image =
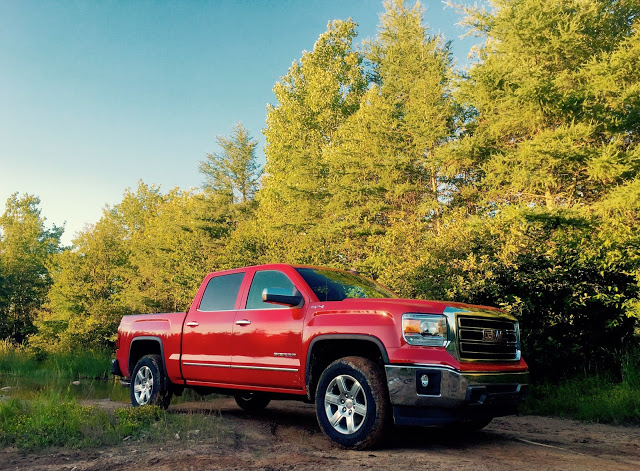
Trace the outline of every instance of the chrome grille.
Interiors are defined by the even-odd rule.
[[[516,327],[516,323],[507,320],[462,316],[458,316],[458,346],[461,360],[518,360],[518,352],[519,348]]]

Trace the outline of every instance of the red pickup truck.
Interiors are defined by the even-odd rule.
[[[354,273],[326,268],[273,264],[217,272],[206,276],[188,312],[124,316],[118,330],[116,357],[112,372],[129,380],[132,405],[156,404],[167,408],[173,394],[181,395],[184,388],[234,395],[239,406],[255,412],[267,406],[271,399],[297,399],[315,403],[318,421],[323,432],[333,441],[347,448],[365,449],[381,443],[391,425],[446,425],[478,430],[496,417],[515,413],[528,388],[528,368],[521,356],[518,324],[516,319],[495,308],[448,302],[401,299],[380,284]]]

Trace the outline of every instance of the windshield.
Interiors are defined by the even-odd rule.
[[[296,268],[297,272],[301,275],[320,301],[340,301],[346,298],[396,298],[396,295],[381,285],[369,279],[357,274],[336,270],[309,268]]]

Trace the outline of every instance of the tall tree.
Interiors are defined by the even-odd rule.
[[[139,182],[137,189],[125,191],[121,202],[114,206],[105,208],[102,218],[94,225],[88,227],[74,239],[72,249],[56,255],[51,263],[53,283],[36,321],[38,332],[29,338],[30,346],[45,351],[102,348],[112,346],[118,325],[123,315],[135,313],[182,311],[187,309],[204,274],[211,271],[228,267],[228,255],[225,247],[231,228],[227,219],[219,220],[214,214],[212,201],[202,194],[174,189],[163,195],[159,187]],[[226,208],[219,211],[225,215]]]
[[[331,144],[340,125],[357,110],[367,87],[362,55],[355,50],[352,44],[356,34],[356,24],[353,20],[343,21],[336,20],[329,23],[326,32],[320,35],[311,52],[305,51],[300,59],[292,64],[288,72],[273,88],[278,104],[267,108],[267,128],[263,131],[266,138],[266,163],[262,189],[259,196],[258,224],[270,248],[271,256],[288,257],[293,246],[306,245],[305,239],[324,211],[327,196],[327,165],[323,158],[323,149]],[[315,246],[316,242],[309,242],[309,246]]]
[[[479,62],[469,70],[458,95],[470,109],[464,136],[447,146],[450,153],[472,157],[480,170],[477,187],[482,194],[475,216],[454,215],[445,219],[446,229],[423,241],[419,262],[411,269],[398,271],[418,296],[449,298],[484,304],[498,304],[521,319],[527,356],[536,373],[548,376],[554,373],[553,365],[571,358],[575,369],[596,371],[603,367],[614,373],[620,350],[633,341],[633,333],[639,317],[639,261],[637,221],[640,93],[638,19],[640,4],[635,0],[494,0],[490,11],[469,8],[467,22],[487,42],[479,52]]]
[[[37,332],[29,338],[29,345],[37,350],[47,352],[110,347],[122,315],[132,313],[122,298],[131,274],[128,245],[128,229],[112,208],[106,208],[101,219],[94,225],[86,227],[73,241],[72,249],[59,254],[52,261],[52,272],[53,283],[48,293],[46,302],[40,311],[36,320]],[[128,217],[127,221],[131,228],[139,227],[140,218]]]
[[[210,271],[227,268],[224,246],[228,237],[228,231],[212,232],[208,218],[211,213],[212,203],[201,194],[182,191],[176,188],[163,195],[157,210],[145,212],[143,228],[131,235],[129,259],[132,271],[126,288],[122,296],[128,307],[139,312],[186,311],[189,306],[204,274]],[[220,229],[220,225],[215,224],[214,229]]]
[[[16,193],[7,199],[5,212],[0,218],[0,338],[10,339],[17,342],[23,342],[34,330],[33,322],[37,311],[43,303],[51,283],[48,265],[50,258],[61,250],[60,239],[64,229],[59,227],[46,228],[44,219],[39,208],[40,201],[38,197],[26,194],[21,197]]]
[[[635,154],[629,151],[628,130],[606,124],[611,119],[599,120],[614,107],[618,112],[610,116],[626,115],[619,124],[630,118],[637,123],[637,72],[615,61],[635,46],[630,42],[637,32],[634,22],[640,14],[640,4],[635,0],[565,0],[550,2],[542,0],[494,0],[492,11],[468,9],[467,23],[486,41],[479,55],[481,61],[471,68],[461,96],[477,113],[475,124],[470,127],[470,137],[459,144],[465,153],[474,155],[485,173],[484,186],[491,202],[520,202],[546,205],[549,209],[593,202],[636,167]],[[631,86],[624,105],[615,98],[611,102],[612,75],[598,74],[606,64],[613,65],[626,80],[617,83],[623,88]]]
[[[206,160],[200,163],[199,169],[205,178],[204,188],[227,198],[233,202],[245,203],[253,199],[258,188],[258,181],[261,174],[261,170],[256,158],[255,151],[257,143],[241,123],[237,123],[229,137],[218,136],[216,139],[221,151],[213,154],[208,154]]]
[[[415,220],[424,221],[424,228],[437,223],[444,208],[449,202],[450,178],[458,173],[458,162],[449,161],[441,155],[440,148],[454,136],[457,110],[451,95],[453,72],[449,46],[439,37],[430,35],[424,23],[424,10],[418,1],[411,6],[401,0],[386,1],[377,38],[369,46],[368,56],[373,70],[374,84],[363,97],[359,109],[340,126],[332,143],[325,148],[324,156],[329,168],[328,187],[331,196],[324,215],[332,223],[322,225],[340,233],[335,238],[344,240],[339,257],[344,265],[362,266],[366,259],[376,258],[378,254],[375,246],[391,227],[410,226],[408,237],[415,238]],[[380,274],[380,268],[368,269]]]

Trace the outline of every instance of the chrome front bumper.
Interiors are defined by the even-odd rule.
[[[529,372],[498,373],[494,372],[464,373],[451,368],[425,365],[417,366],[406,366],[386,365],[385,369],[391,404],[394,408],[395,423],[405,424],[424,425],[439,424],[476,417],[491,417],[514,414],[518,405],[527,395],[529,384]],[[421,379],[425,374],[429,380],[427,386],[423,386]]]

